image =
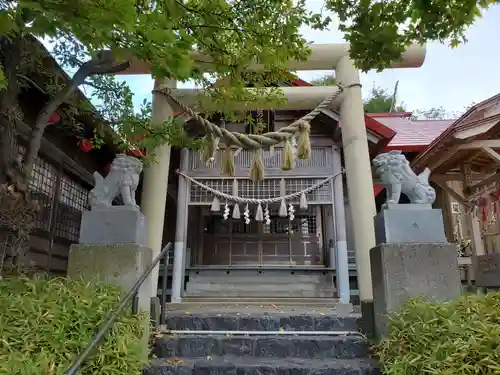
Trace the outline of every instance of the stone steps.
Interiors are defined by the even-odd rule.
[[[212,283],[204,284],[194,284],[190,282],[187,284],[185,296],[212,296],[216,295],[229,298],[258,298],[256,297],[279,298],[287,297],[290,298],[333,298],[336,290],[332,285],[312,284],[262,284],[258,283],[250,284],[216,284]]]
[[[250,297],[295,297],[324,298],[333,297],[336,290],[332,277],[328,272],[304,273],[304,271],[284,269],[280,270],[232,270],[228,271],[220,270],[212,270],[190,274],[186,289],[186,296],[205,296],[216,295],[233,298]]]
[[[332,276],[317,274],[310,275],[298,274],[260,274],[256,273],[247,275],[247,274],[240,275],[234,272],[228,275],[227,274],[219,275],[208,275],[204,274],[198,275],[190,275],[190,282],[199,283],[230,284],[256,284],[254,283],[266,284],[270,283],[275,284],[288,284],[292,282],[299,284],[322,284],[327,283],[332,284]]]
[[[258,357],[274,357],[281,358],[294,357],[312,359],[332,358],[349,359],[368,356],[368,349],[366,340],[359,336],[324,336],[320,337],[306,336],[281,336],[259,335],[255,336],[207,335],[191,335],[166,335],[156,340],[155,355],[159,358],[179,357],[188,358],[201,358],[206,356],[215,357],[227,356]]]
[[[197,297],[212,296],[217,293],[227,298],[256,298],[260,296],[268,298],[279,298],[283,297],[294,298],[333,298],[334,296],[335,290],[331,290],[327,291],[323,290],[300,290],[296,289],[282,290],[276,290],[272,288],[256,290],[249,289],[232,290],[197,289],[195,290],[188,289],[185,295],[189,297]]]
[[[258,305],[295,306],[311,306],[334,307],[338,304],[338,299],[334,298],[330,298],[314,297],[310,298],[296,297],[241,297],[237,298],[231,297],[223,297],[212,294],[211,295],[199,296],[183,296],[183,304],[194,304],[198,303],[203,304],[240,305]]]
[[[188,330],[198,331],[202,330],[219,331],[278,331],[282,329],[288,331],[357,331],[357,320],[359,316],[356,313],[341,317],[332,315],[310,314],[306,315],[302,314],[268,314],[264,315],[252,314],[167,314],[167,320],[165,330],[177,330],[181,331]]]
[[[372,360],[366,359],[319,359],[285,358],[237,357],[217,357],[215,358],[185,358],[173,360],[161,359],[153,361],[150,366],[145,369],[143,373],[145,375],[256,375],[264,374],[269,375],[381,375]]]
[[[313,375],[381,375],[375,364],[369,357],[369,342],[357,332],[358,315],[352,314],[342,316],[319,314],[268,313],[264,312],[251,314],[237,313],[170,313],[167,316],[166,326],[161,327],[153,349],[154,359],[144,371],[142,375]]]

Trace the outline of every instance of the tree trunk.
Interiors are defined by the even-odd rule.
[[[7,85],[6,89],[0,91],[0,184],[10,184],[17,185],[21,172],[18,167],[18,154],[17,131],[16,121],[22,115],[17,102],[19,92],[19,88],[17,78],[18,67],[21,60],[21,42],[20,38],[12,38],[0,37],[0,61],[2,64],[5,75]]]
[[[0,275],[10,269],[18,269],[20,260],[24,259],[29,247],[29,237],[38,211],[31,203],[28,196],[24,193],[28,189],[20,189],[25,179],[21,169],[17,137],[17,123],[22,120],[23,115],[18,104],[18,97],[20,90],[17,79],[18,70],[21,60],[23,41],[21,36],[12,36],[11,39],[4,37],[0,37],[0,61],[5,75],[7,87],[0,91],[0,228],[2,239],[0,251]]]

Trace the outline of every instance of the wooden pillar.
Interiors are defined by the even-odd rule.
[[[374,217],[376,213],[370,157],[369,153],[360,83],[359,73],[348,56],[341,58],[336,67],[336,78],[344,85],[355,85],[344,89],[342,102],[340,107],[342,139],[347,181],[347,186],[353,225],[354,243],[359,287],[361,303],[366,305],[369,310],[373,300],[373,296],[370,257],[370,250],[375,246]]]
[[[480,223],[474,211],[466,213],[466,224],[468,228],[471,239],[471,255],[472,265],[476,264],[476,257],[482,255],[486,254],[482,237],[481,236],[481,230]],[[471,168],[469,164],[463,164],[461,167],[463,190],[467,192],[467,188],[473,185]],[[475,280],[475,273],[474,266],[471,266],[470,268],[473,277]],[[480,294],[483,292],[483,288],[477,288],[477,293]],[[469,279],[471,278],[469,275]]]
[[[469,212],[467,215],[467,226],[469,227],[471,238],[472,257],[486,254],[483,241],[481,235],[481,229],[479,221],[474,212]],[[465,164],[461,166],[461,170],[463,182],[463,187],[464,191],[473,184],[470,165],[469,164]]]
[[[334,203],[332,202],[332,205],[323,205],[323,219],[324,231],[323,231],[325,239],[324,243],[326,245],[324,250],[326,256],[327,266],[333,269],[336,269],[335,239],[336,237],[335,233],[334,212]],[[334,195],[333,186],[332,184],[331,195],[332,193],[332,200]]]
[[[334,216],[336,244],[336,264],[337,286],[339,293],[340,302],[346,304],[350,302],[349,270],[347,241],[345,208],[343,182],[343,176],[339,174],[333,181]],[[342,167],[341,160],[341,154],[340,149],[335,148],[333,155],[333,169],[334,173],[339,173]]]
[[[141,209],[146,218],[147,234],[147,246],[153,250],[153,259],[161,252],[167,196],[170,156],[171,146],[166,144],[155,150],[156,158],[156,163],[151,163],[144,169],[142,193],[141,198]],[[152,104],[152,125],[162,125],[168,118],[173,116],[173,110],[166,97],[154,92]],[[159,265],[153,269],[151,275],[153,282],[151,296],[156,298],[159,272]],[[155,83],[155,89],[166,83],[156,80]],[[175,81],[169,81],[168,85],[175,88]]]
[[[175,237],[172,283],[172,294],[171,301],[174,303],[178,303],[182,302],[182,294],[184,282],[183,277],[185,269],[186,240],[187,230],[188,200],[188,189],[189,185],[185,177],[179,176],[177,205],[176,226]],[[184,148],[181,150],[180,161],[180,170],[186,172],[188,168],[188,150]]]

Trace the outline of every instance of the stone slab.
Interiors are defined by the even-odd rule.
[[[392,208],[384,209],[376,215],[374,220],[375,228],[376,244],[426,243],[448,243],[445,234],[443,216],[441,210],[422,207],[428,205],[406,204],[398,204]]]
[[[473,263],[475,278],[475,283],[477,287],[494,288],[500,288],[500,253],[495,253],[474,257],[473,258]]]
[[[145,217],[138,209],[126,206],[113,206],[109,208],[97,208],[90,211],[83,212],[81,223],[79,244],[118,244],[129,243],[146,246],[146,221]]]
[[[457,298],[461,293],[461,283],[457,260],[456,246],[452,244],[381,244],[370,250],[371,270],[372,274],[374,305],[374,319],[376,336],[380,337],[387,334],[387,314],[398,310],[409,298],[426,297],[434,301],[449,301]]]
[[[355,359],[320,359],[244,357],[222,356],[224,357],[202,358],[181,358],[181,361],[155,360],[148,367],[144,369],[143,375],[220,375],[260,375],[264,374],[273,375],[285,374],[302,375],[380,375],[380,369],[378,369],[374,360],[357,358]]]
[[[282,328],[288,331],[357,331],[357,324],[358,314],[353,314],[346,316],[325,315],[324,313],[315,313],[310,312],[306,314],[280,313],[250,314],[244,314],[245,310],[240,308],[241,313],[227,314],[222,314],[219,312],[202,314],[198,313],[186,314],[182,314],[169,311],[167,315],[166,330],[201,330],[222,331],[226,330],[241,331],[277,331]]]
[[[382,209],[395,210],[431,210],[433,205],[429,204],[407,204],[385,203],[382,205]]]
[[[85,280],[91,280],[97,278],[119,286],[126,292],[130,291],[143,272],[149,267],[153,260],[152,250],[146,247],[133,244],[96,245],[82,244],[73,244],[70,249],[68,263],[68,277],[73,278],[82,278]],[[140,311],[150,311],[151,293],[153,282],[152,278],[148,277],[142,285],[138,292],[139,302],[138,307]]]
[[[312,358],[359,358],[368,356],[368,341],[360,336],[274,336],[248,336],[214,335],[193,335],[160,336],[156,338],[154,353],[158,358],[181,357],[200,358],[206,356],[237,356],[272,357],[282,358],[287,357]]]

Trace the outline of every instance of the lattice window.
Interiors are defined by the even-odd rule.
[[[57,208],[55,231],[54,235],[73,241],[78,241],[82,211],[86,209],[87,204],[88,190],[78,183],[74,181],[64,174],[61,178],[59,200]]]
[[[311,155],[309,159],[296,161],[296,168],[325,168],[332,165],[332,151],[330,147],[313,147],[311,150]],[[221,155],[224,150],[219,150],[216,155],[214,163],[207,165],[201,160],[201,151],[194,151],[189,153],[189,170],[195,171],[193,170],[212,168],[220,168]],[[281,147],[276,147],[272,152],[268,149],[262,150],[262,160],[265,168],[281,168],[283,148]],[[247,169],[251,168],[254,152],[253,150],[245,149],[239,152],[235,157],[235,165],[241,169]]]
[[[295,233],[299,232],[300,234],[305,235],[309,235],[316,234],[317,230],[317,227],[316,216],[300,216],[295,218],[292,224],[292,228],[294,232]]]
[[[213,195],[204,189],[201,188],[194,184],[191,184],[190,195],[190,202],[195,203],[205,203],[213,201]],[[232,194],[233,180],[227,179],[222,179],[220,180],[203,180],[202,182],[206,185],[218,191],[228,194]]]
[[[281,179],[267,179],[263,181],[255,183],[249,180],[238,179],[238,196],[244,198],[261,199],[276,198],[281,196],[280,191]],[[322,179],[285,179],[285,195],[296,193],[324,180]],[[331,181],[307,194],[307,201],[319,203],[322,202],[331,202]],[[212,194],[192,183],[190,194],[190,203],[209,203],[214,199]],[[223,179],[219,180],[201,180],[204,184],[214,189],[230,195],[233,195],[233,180],[229,179]],[[292,204],[299,204],[299,197],[292,201]]]
[[[38,201],[41,209],[35,224],[36,228],[46,231],[50,231],[51,218],[53,207],[54,196],[55,194],[57,182],[57,171],[55,167],[44,160],[39,158],[36,158],[29,183],[30,193],[32,199]]]
[[[84,187],[67,176],[63,175],[61,179],[60,194],[60,202],[63,203],[80,211],[84,211],[87,207],[88,203],[88,196],[89,190]]]
[[[288,218],[276,217],[271,217],[270,220],[271,221],[269,225],[268,224],[264,224],[264,230],[263,228],[264,233],[268,234],[272,233],[281,234],[286,234],[290,232],[290,228],[291,226]]]
[[[285,182],[286,182],[285,189],[286,195],[295,193],[302,190],[312,187],[314,185],[324,180],[322,179],[286,179]],[[328,202],[332,200],[331,193],[331,180],[320,187],[307,194],[306,197],[309,202]],[[293,202],[296,203],[299,201],[299,197]]]
[[[255,183],[249,180],[238,180],[238,196],[243,198],[262,199],[274,198],[280,196],[280,179],[270,179]]]
[[[63,174],[59,177],[60,173],[55,166],[37,156],[32,172],[29,184],[30,192],[32,198],[40,202],[41,212],[35,225],[39,229],[49,232],[53,229],[55,235],[73,241],[78,241],[81,217],[81,212],[86,209],[87,203],[87,198],[89,190],[67,176]],[[58,183],[59,185],[59,202],[55,202],[55,197]],[[19,145],[19,153],[23,156],[26,150],[25,147]],[[51,216],[55,209],[55,222],[51,224]]]
[[[271,221],[269,225],[265,224],[263,231],[265,234],[276,233],[287,233],[291,234],[298,233],[305,235],[316,234],[317,230],[316,216],[300,216],[296,217],[291,223],[288,218],[276,217],[271,217],[270,219]]]

